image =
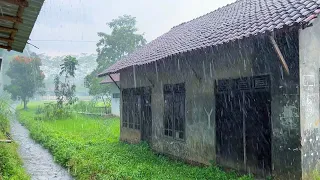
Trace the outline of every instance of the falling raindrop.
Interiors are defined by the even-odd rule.
[[[214,72],[215,74],[215,67],[213,62],[212,65],[212,73],[213,71],[212,76]]]
[[[133,66],[133,71],[134,85],[135,89],[137,87],[136,84],[136,79],[135,66]]]
[[[210,61],[209,65],[210,71],[210,77],[213,78],[212,70],[211,63]]]
[[[206,77],[205,66],[205,62],[203,61],[202,63],[203,67],[203,71],[204,75],[203,73],[204,79],[206,82]]]
[[[159,80],[158,71],[157,64],[155,61],[155,67],[157,79],[158,82]]]
[[[280,66],[279,65],[281,77],[282,81],[284,79],[283,72],[283,68]]]

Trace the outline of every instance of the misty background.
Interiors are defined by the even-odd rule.
[[[136,18],[137,23],[138,33],[143,34],[145,39],[149,42],[161,35],[169,31],[172,27],[206,14],[218,8],[233,2],[236,0],[217,1],[213,0],[163,0],[159,1],[139,0],[132,1],[130,0],[121,0],[117,1],[109,0],[46,0],[40,13],[37,21],[31,34],[29,42],[33,45],[27,45],[23,54],[15,52],[2,51],[2,56],[4,59],[2,75],[4,85],[10,83],[10,79],[5,74],[7,68],[12,57],[18,55],[29,56],[30,52],[35,52],[40,58],[42,62],[41,68],[45,74],[45,90],[47,95],[53,95],[54,86],[53,81],[54,77],[60,70],[59,66],[66,55],[72,55],[76,57],[79,62],[76,73],[75,83],[77,86],[77,95],[88,96],[88,89],[84,87],[84,80],[85,76],[91,73],[97,66],[97,58],[96,45],[100,38],[97,34],[97,32],[111,33],[111,29],[105,24],[123,15],[130,15]]]

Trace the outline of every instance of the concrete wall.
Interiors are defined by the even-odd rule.
[[[121,88],[126,88],[152,86],[152,141],[151,145],[153,149],[159,152],[176,156],[181,158],[206,164],[211,160],[216,160],[215,115],[215,81],[219,79],[230,78],[236,78],[262,74],[271,74],[272,87],[271,118],[273,131],[272,138],[272,150],[273,174],[278,177],[285,176],[295,180],[301,178],[300,159],[301,155],[299,149],[300,130],[299,121],[299,81],[298,56],[291,53],[290,48],[286,42],[291,43],[289,39],[294,37],[285,38],[282,34],[278,40],[287,47],[281,49],[285,51],[284,55],[288,62],[290,68],[293,72],[292,76],[285,76],[279,60],[267,38],[259,39],[253,42],[247,42],[239,44],[233,44],[228,47],[220,48],[214,50],[210,49],[205,51],[197,51],[193,54],[186,54],[149,64],[136,67],[131,67],[121,71]],[[164,107],[163,84],[174,84],[177,83],[185,83],[186,93],[186,116],[185,141],[174,140],[163,135],[163,125]],[[193,71],[188,64],[187,60],[193,68]],[[122,128],[121,133],[128,129]],[[202,80],[197,79],[198,75]],[[211,114],[206,113],[212,110]]]
[[[194,57],[188,56],[188,60],[196,72],[202,79],[199,81],[196,76],[185,61],[185,57],[176,58],[158,62],[157,64],[153,63],[146,66],[136,67],[134,76],[133,74],[133,68],[121,72],[121,88],[130,88],[135,87],[152,86],[151,81],[154,85],[151,98],[152,106],[152,143],[151,145],[154,150],[192,161],[208,164],[210,160],[215,160],[215,100],[214,87],[215,79],[222,78],[246,76],[251,76],[251,63],[244,58],[231,59],[227,63],[216,57],[203,54]],[[186,116],[185,140],[181,141],[170,138],[163,135],[164,100],[163,89],[163,84],[175,84],[177,83],[185,83],[186,93],[186,98],[185,105],[186,109],[185,118]],[[208,112],[213,111],[209,117],[205,110]],[[235,51],[229,53],[237,53]]]
[[[290,32],[286,31],[280,34],[276,34],[276,41],[289,67],[289,75],[286,74],[275,51],[268,38],[257,41],[255,46],[256,48],[256,53],[254,63],[256,73],[266,73],[271,74],[272,87],[271,92],[272,97],[271,104],[272,141],[272,175],[277,179],[301,179],[301,163],[300,140],[300,122],[299,108],[300,104],[299,101],[300,97],[299,92],[299,56],[298,33],[297,29]]]
[[[320,20],[316,19],[313,24],[313,26],[300,31],[299,38],[300,36],[300,77],[301,75],[300,83],[300,92],[301,96],[300,101],[301,106],[300,110],[301,122],[301,129],[302,161],[302,166],[303,176],[305,179],[309,175],[315,170],[320,170],[320,129],[320,116],[319,118],[320,111],[319,102],[320,104],[319,96],[319,92],[320,88],[319,84],[320,60]]]
[[[141,135],[140,131],[137,130],[124,127],[121,127],[120,140],[131,143],[139,143],[141,139]]]

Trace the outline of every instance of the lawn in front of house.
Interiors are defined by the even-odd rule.
[[[227,173],[214,166],[208,167],[197,167],[185,164],[181,162],[168,159],[167,157],[157,155],[152,152],[147,144],[142,143],[137,145],[127,144],[119,141],[120,130],[120,123],[118,118],[107,118],[79,115],[75,114],[68,118],[53,120],[35,120],[37,105],[30,104],[28,110],[18,109],[19,117],[20,121],[25,124],[31,133],[31,137],[50,150],[57,162],[69,169],[72,175],[79,179],[227,179],[252,179],[249,177],[239,177],[234,173]]]

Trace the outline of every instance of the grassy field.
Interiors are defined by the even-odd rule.
[[[18,154],[18,145],[15,143],[1,143],[0,141],[0,180],[10,180],[21,180],[30,179],[30,178],[27,174],[23,168],[23,165],[21,160]],[[4,112],[6,108],[4,102],[0,101],[0,132],[0,139],[8,139],[5,135],[6,132],[9,132],[9,125],[8,114]]]
[[[54,156],[56,161],[70,170],[70,173],[78,179],[223,179],[252,179],[249,177],[239,177],[234,173],[231,172],[227,173],[214,166],[205,168],[191,166],[177,161],[171,160],[163,156],[155,155],[146,144],[131,145],[119,141],[119,133],[120,124],[118,118],[104,119],[77,115],[73,115],[72,118],[47,121],[48,120],[34,120],[37,104],[30,104],[27,111],[19,109],[20,121],[25,124],[30,131],[33,138],[51,151]]]
[[[81,112],[95,113],[99,114],[104,113],[111,113],[111,106],[110,102],[106,104],[108,105],[105,107],[104,103],[99,101],[100,102],[90,101],[80,101],[75,104],[74,104],[72,108],[74,111]]]

